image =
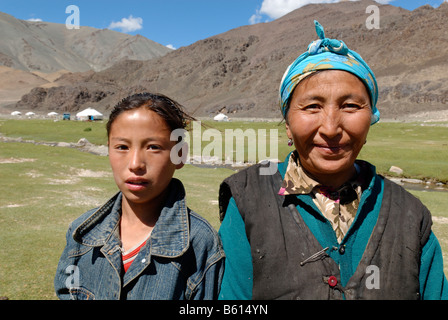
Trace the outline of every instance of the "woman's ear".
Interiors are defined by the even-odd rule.
[[[289,139],[292,139],[292,135],[288,124],[287,122],[285,125],[287,136]]]

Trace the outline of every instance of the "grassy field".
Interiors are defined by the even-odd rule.
[[[26,143],[9,143],[0,143],[0,229],[0,296],[6,296],[12,299],[55,299],[53,279],[57,262],[65,244],[65,233],[70,222],[87,210],[100,205],[117,191],[111,174],[107,157],[94,155],[70,148],[51,147]],[[372,127],[367,143],[362,151],[361,158],[368,160],[377,166],[379,172],[386,173],[391,165],[402,167],[405,176],[448,182],[448,128],[438,126],[422,126],[417,124],[381,123]],[[76,142],[81,138],[87,138],[91,143],[102,144],[106,142],[104,123],[56,122],[41,120],[0,120],[0,131],[4,136],[15,137],[37,141]],[[207,219],[215,228],[219,228],[217,197],[219,183],[235,171],[224,168],[199,168],[191,165],[187,165],[175,174],[183,181],[187,191],[187,199],[189,206]],[[448,192],[411,191],[428,206],[434,217],[434,231],[441,242],[444,253],[446,273],[448,269]],[[278,158],[283,160],[290,150],[286,143],[284,124],[255,122],[239,122],[217,123],[207,122],[202,131],[212,128],[223,132],[228,129],[278,130]]]

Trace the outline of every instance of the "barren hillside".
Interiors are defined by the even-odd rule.
[[[364,1],[329,4],[308,5],[272,22],[242,27],[199,41],[158,58],[145,61],[122,61],[103,71],[67,74],[63,76],[49,88],[44,85],[34,89],[17,103],[16,107],[22,109],[75,111],[90,106],[106,112],[120,99],[131,93],[145,91],[161,92],[175,98],[196,116],[211,116],[222,110],[236,117],[279,117],[277,103],[278,85],[284,70],[316,37],[312,20],[317,19],[325,28],[327,37],[341,39],[351,48],[360,53],[376,73],[380,87],[379,107],[384,117],[393,118],[425,111],[448,110],[448,18],[448,2],[435,9],[429,6],[422,7],[411,12],[388,5],[381,5],[369,0]],[[367,18],[366,7],[375,3],[380,9],[380,28],[368,30],[365,24]]]

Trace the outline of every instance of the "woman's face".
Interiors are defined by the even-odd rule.
[[[170,140],[171,131],[163,119],[154,112],[143,107],[137,109],[126,111],[119,115],[112,124],[109,136],[109,158],[115,181],[127,201],[137,204],[143,204],[158,200],[170,182],[175,170],[182,167],[182,163],[176,166],[171,162],[170,153],[176,142]]]
[[[360,151],[366,140],[370,126],[371,114],[370,98],[366,88],[360,79],[348,72],[336,70],[325,70],[301,81],[295,89],[292,97],[288,114],[286,127],[288,137],[292,139],[298,152],[302,167],[321,183],[329,186],[338,187],[348,180],[354,173],[354,163]]]

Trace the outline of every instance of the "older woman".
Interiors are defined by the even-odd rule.
[[[439,299],[448,297],[448,284],[444,274],[441,248],[431,229],[431,214],[422,203],[402,188],[377,174],[373,165],[356,159],[366,140],[370,126],[376,123],[380,116],[377,109],[378,89],[374,74],[364,60],[341,41],[326,38],[322,26],[315,21],[316,30],[320,39],[311,43],[308,48],[286,71],[280,86],[280,102],[290,146],[296,147],[278,167],[278,172],[272,175],[260,174],[263,164],[255,165],[224,180],[220,188],[220,214],[222,222],[220,233],[226,255],[226,265],[220,295],[220,299]]]

